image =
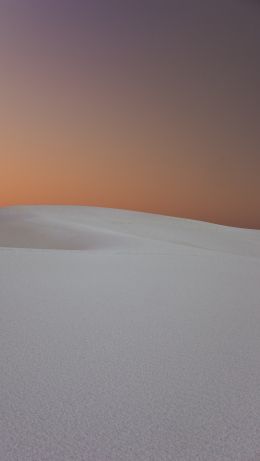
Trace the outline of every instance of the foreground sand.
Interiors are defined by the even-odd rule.
[[[0,210],[0,461],[258,461],[260,452],[260,231],[245,230],[192,221],[124,211],[81,207],[13,207]]]

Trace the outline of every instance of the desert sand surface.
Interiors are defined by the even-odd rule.
[[[0,208],[0,461],[258,461],[260,457],[260,231],[234,228],[201,222],[130,211],[85,207],[28,206]]]

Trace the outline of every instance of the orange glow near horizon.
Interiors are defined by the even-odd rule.
[[[88,11],[84,1],[60,3],[61,13],[48,2],[37,10],[29,0],[0,6],[1,54],[0,93],[1,100],[0,113],[0,206],[20,204],[78,204],[139,210],[203,220],[242,227],[260,228],[260,137],[258,127],[260,110],[258,86],[260,29],[260,12],[241,3],[225,11],[226,24],[221,23],[225,1],[220,1],[219,8],[210,27],[211,11],[204,1],[200,0],[199,13],[185,7],[161,6],[151,1],[143,18],[139,18],[137,2],[127,3],[126,11],[118,9],[108,12],[104,3],[105,14],[93,5],[93,11]],[[197,27],[200,15],[206,23],[202,31]],[[244,23],[243,33],[239,29],[242,19]],[[224,43],[220,43],[217,31],[221,34]],[[113,13],[119,21],[114,24]]]

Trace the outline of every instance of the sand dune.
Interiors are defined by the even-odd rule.
[[[0,234],[0,246],[21,248],[48,249],[81,250],[102,250],[108,248],[126,248],[130,245],[135,243],[136,237],[129,236],[109,230],[91,226],[87,221],[83,222],[79,221],[68,214],[68,218],[61,213],[61,209],[54,208],[55,214],[43,208],[42,212],[32,208],[28,210],[9,208],[0,211],[0,223],[1,227]],[[81,208],[78,214],[79,219],[83,213]]]
[[[0,461],[258,461],[260,451],[260,232],[142,213],[87,207],[11,207],[0,209],[0,366],[1,371],[0,402]]]
[[[77,250],[120,249],[147,247],[151,250],[151,245],[170,244],[185,245],[211,250],[224,251],[247,256],[260,257],[260,244],[259,231],[244,229],[240,229],[201,222],[146,213],[88,207],[50,206],[38,207],[29,206],[25,207],[10,207],[0,209],[0,247]],[[168,245],[167,250],[172,246]]]

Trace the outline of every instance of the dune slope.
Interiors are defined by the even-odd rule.
[[[141,213],[83,207],[13,207],[0,209],[0,443],[0,461],[258,461],[260,457],[260,232]]]

